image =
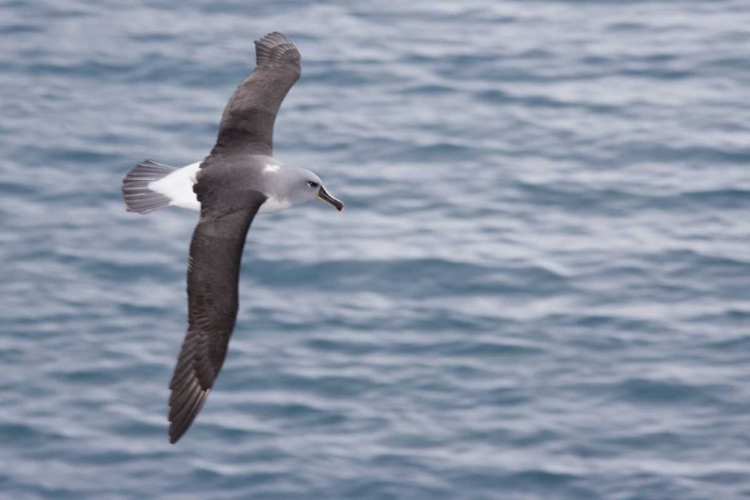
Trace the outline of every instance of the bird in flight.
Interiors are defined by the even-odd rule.
[[[238,285],[241,259],[246,236],[255,215],[280,210],[319,199],[342,211],[345,205],[329,193],[318,176],[311,171],[273,159],[272,139],[276,115],[284,98],[301,73],[300,54],[292,40],[282,33],[273,32],[256,41],[256,66],[252,74],[239,85],[223,111],[216,143],[206,159],[178,169],[147,159],[125,175],[122,185],[123,197],[128,211],[144,214],[168,206],[176,206],[200,211],[200,217],[191,240],[187,279],[188,305],[188,327],[170,383],[169,416],[169,443],[176,443],[190,426],[206,401],[224,361],[229,341],[235,326],[238,307]]]

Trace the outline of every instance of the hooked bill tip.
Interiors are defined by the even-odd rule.
[[[318,195],[318,199],[327,203],[331,205],[335,208],[340,212],[344,211],[345,204],[341,201],[332,196],[323,186],[321,186]]]

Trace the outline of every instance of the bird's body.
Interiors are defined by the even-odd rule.
[[[200,169],[201,162],[195,162],[181,168],[174,168],[161,165],[167,174],[162,177],[146,182],[146,188],[155,194],[164,197],[165,206],[172,206],[200,212],[201,205],[197,198],[194,188],[196,177]],[[270,178],[279,176],[283,177],[287,170],[299,168],[279,161],[272,157],[260,155],[249,155],[243,168],[255,172],[258,181],[265,176],[270,182]],[[276,193],[270,191],[265,193],[268,198],[260,207],[258,214],[262,214],[274,212],[288,208],[292,206],[288,201]],[[154,209],[143,212],[144,214]]]
[[[229,340],[234,330],[238,306],[238,288],[240,265],[246,235],[256,214],[281,210],[319,198],[341,211],[344,204],[331,196],[323,186],[320,178],[311,171],[283,163],[273,158],[272,138],[275,116],[287,92],[300,76],[300,55],[292,40],[280,33],[271,33],[256,42],[256,69],[237,89],[223,112],[216,144],[209,155],[203,160],[178,169],[147,160],[135,167],[123,180],[123,195],[128,211],[145,213],[171,205],[200,211],[200,218],[193,235],[188,266],[188,327],[170,384],[171,394],[169,401],[170,442],[174,443],[184,434],[204,404],[224,361]]]

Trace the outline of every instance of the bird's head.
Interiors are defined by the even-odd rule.
[[[343,202],[331,195],[324,186],[320,178],[314,173],[308,170],[296,167],[286,168],[278,172],[280,182],[276,185],[281,187],[280,197],[287,199],[290,206],[301,204],[318,199],[331,205],[339,211],[343,211],[345,206]]]

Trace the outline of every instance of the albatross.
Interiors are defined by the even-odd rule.
[[[223,112],[215,145],[206,159],[181,168],[175,168],[147,159],[125,175],[122,185],[123,197],[128,211],[144,214],[168,206],[174,206],[200,211],[200,216],[191,241],[187,275],[188,327],[170,383],[169,414],[169,441],[174,444],[184,435],[205,403],[224,361],[229,341],[235,326],[238,308],[238,288],[241,259],[247,233],[256,214],[277,211],[319,199],[342,211],[345,205],[329,193],[318,176],[310,171],[274,159],[272,143],[275,118],[283,99],[301,74],[300,54],[292,40],[282,33],[273,32],[256,41],[256,67],[234,92]]]

